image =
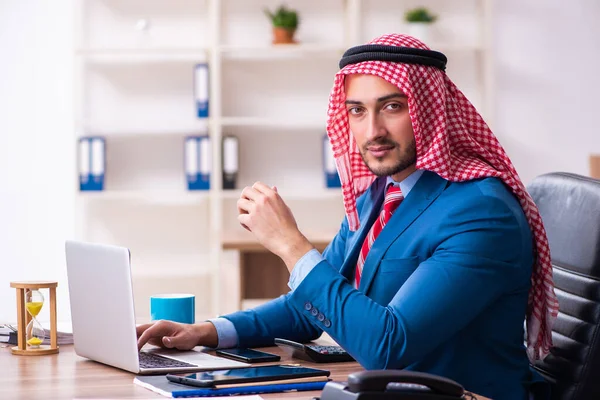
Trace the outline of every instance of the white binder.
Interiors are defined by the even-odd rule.
[[[235,189],[236,187],[239,165],[239,140],[237,137],[230,135],[223,136],[223,152],[222,156],[223,170],[223,189]]]
[[[337,188],[341,187],[341,183],[338,174],[334,156],[327,134],[323,135],[323,167],[325,178],[325,184],[327,188]]]
[[[78,148],[80,191],[98,191],[104,189],[105,171],[106,167],[105,140],[103,137],[83,137],[79,139]]]
[[[198,118],[208,118],[209,114],[209,85],[208,64],[204,63],[195,65],[194,80],[194,91],[196,111]]]
[[[188,188],[190,190],[208,190],[210,186],[211,154],[209,135],[203,135],[201,136],[191,136],[186,138],[185,143],[185,172]]]

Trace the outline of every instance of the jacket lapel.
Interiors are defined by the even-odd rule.
[[[386,177],[381,177],[376,179],[373,183],[362,207],[360,211],[359,219],[361,223],[359,229],[351,238],[347,248],[351,249],[345,260],[340,272],[344,276],[350,281],[353,279],[358,256],[364,240],[373,223],[379,214],[384,197],[384,191],[386,184]]]
[[[363,269],[359,290],[366,294],[378,269],[381,259],[395,239],[399,237],[414,220],[436,199],[445,188],[448,182],[434,173],[425,171],[406,197],[398,207],[389,221],[379,235],[368,254]]]

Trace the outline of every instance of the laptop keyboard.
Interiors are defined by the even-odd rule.
[[[197,365],[184,362],[160,356],[155,354],[144,352],[139,352],[139,360],[140,368],[162,368],[185,367],[197,367]]]

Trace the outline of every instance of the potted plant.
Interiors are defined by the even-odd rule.
[[[285,44],[296,43],[294,36],[296,30],[299,23],[299,19],[296,11],[288,8],[282,4],[275,12],[265,9],[265,14],[270,18],[273,28],[273,44]]]
[[[408,29],[407,33],[412,36],[417,38],[424,42],[428,42],[430,34],[430,27],[437,19],[437,15],[433,15],[426,7],[419,7],[405,11],[405,19],[406,20]]]

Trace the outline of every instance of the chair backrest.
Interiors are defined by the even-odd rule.
[[[546,359],[535,363],[534,367],[544,375],[552,384],[553,399],[569,400],[600,399],[600,181],[579,175],[566,173],[551,173],[534,178],[528,190],[539,208],[549,241],[553,270],[555,289],[559,302],[559,315],[552,329],[553,347]]]

